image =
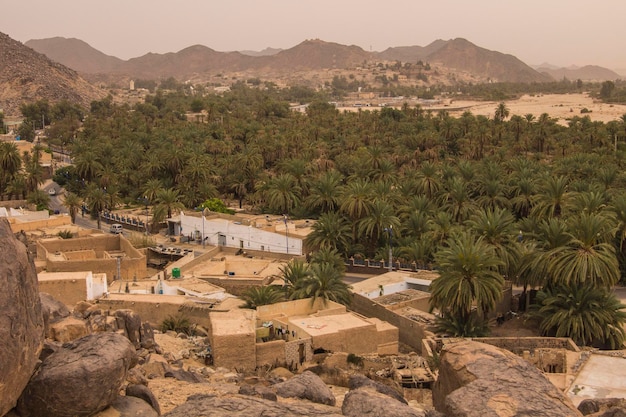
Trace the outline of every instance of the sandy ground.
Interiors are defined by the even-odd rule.
[[[560,123],[566,124],[566,120],[575,116],[589,116],[592,121],[606,122],[619,119],[622,115],[626,114],[626,105],[610,104],[595,101],[586,94],[548,94],[535,96],[525,95],[517,100],[506,101],[505,105],[509,108],[510,116],[515,115],[524,116],[532,113],[537,119],[542,113],[547,113],[553,118],[558,118]],[[499,102],[481,102],[457,100],[453,100],[442,108],[446,110],[453,116],[458,116],[469,109],[474,115],[482,115],[492,118]],[[581,113],[582,108],[587,108],[591,113]]]

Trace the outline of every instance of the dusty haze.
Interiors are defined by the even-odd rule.
[[[485,48],[514,55],[529,65],[548,63],[561,66],[594,64],[626,72],[626,51],[623,47],[626,31],[623,18],[626,14],[626,3],[622,0],[597,0],[593,5],[575,0],[529,0],[522,2],[495,0],[440,0],[435,2],[354,0],[275,0],[262,2],[257,0],[235,0],[226,2],[191,0],[172,1],[158,0],[107,1],[43,0],[4,0],[0,20],[0,30],[20,42],[57,36],[81,39],[102,52],[124,59],[141,56],[149,52],[161,53],[174,52],[195,44],[201,44],[219,51],[246,50],[261,50],[267,47],[287,49],[307,39],[317,38],[330,42],[358,45],[366,50],[381,51],[389,47],[418,45],[425,46],[435,40],[461,37]]]

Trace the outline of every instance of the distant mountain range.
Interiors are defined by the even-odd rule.
[[[484,49],[462,38],[447,40],[437,40],[426,46],[406,46],[389,48],[382,52],[368,52],[357,46],[348,46],[316,39],[305,41],[291,48],[283,50],[268,48],[262,51],[220,52],[201,45],[194,45],[177,52],[161,54],[151,53],[127,60],[104,54],[83,41],[58,37],[29,41],[23,44],[0,32],[0,108],[8,114],[16,111],[21,103],[45,98],[50,101],[69,100],[87,105],[93,100],[101,98],[107,93],[86,81],[124,82],[130,79],[158,80],[173,77],[179,80],[205,80],[220,74],[239,73],[263,77],[278,74],[304,74],[308,73],[333,74],[329,70],[355,70],[372,64],[400,62],[416,64],[420,61],[438,67],[439,79],[433,77],[431,82],[455,82],[460,79],[476,82],[546,82],[565,78],[598,81],[620,79],[619,75],[613,71],[597,66],[589,66],[578,68],[557,68],[546,64],[533,68],[512,55]]]
[[[174,53],[159,54],[151,53],[125,61],[102,53],[79,39],[56,38],[28,41],[25,45],[87,76],[102,75],[149,79],[159,79],[174,77],[181,80],[202,78],[203,75],[219,72],[256,71],[260,74],[327,69],[344,69],[360,66],[367,62],[377,61],[426,62],[441,65],[450,69],[463,71],[483,80],[517,82],[545,82],[563,77],[549,69],[535,70],[512,55],[484,49],[462,38],[450,40],[437,40],[426,46],[409,46],[389,48],[382,52],[368,52],[357,46],[350,46],[318,40],[307,40],[289,49],[282,50],[268,48],[263,51],[219,52],[202,45],[194,45]],[[583,79],[620,78],[617,74],[598,66],[598,71],[590,71]]]

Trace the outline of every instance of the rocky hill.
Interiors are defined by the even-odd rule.
[[[440,48],[424,58],[430,62],[440,63],[444,66],[487,77],[494,82],[545,82],[553,80],[549,77],[536,71],[512,55],[504,54],[479,47],[464,39],[458,38],[447,42]]]
[[[623,77],[617,73],[609,69],[593,65],[589,65],[577,68],[557,68],[541,67],[537,68],[537,71],[548,75],[557,80],[567,79],[569,80],[596,81],[601,81],[622,79]]]
[[[52,103],[63,100],[67,100],[87,107],[91,101],[105,97],[106,92],[95,87],[80,77],[76,71],[69,68],[52,60],[4,34],[0,32],[0,107],[6,115],[19,114],[19,108],[22,103],[45,99]]]
[[[289,49],[255,54],[235,52],[220,52],[201,45],[196,45],[174,53],[159,54],[151,53],[122,62],[103,60],[103,55],[93,48],[82,45],[77,49],[75,40],[66,40],[67,46],[63,48],[63,38],[55,38],[54,42],[28,41],[36,50],[80,71],[86,76],[97,74],[116,75],[120,77],[162,79],[172,76],[180,80],[201,80],[217,73],[244,72],[249,75],[256,74],[260,76],[298,71],[313,71],[354,68],[369,62],[398,61],[415,63],[420,60],[438,64],[453,71],[460,71],[471,75],[476,79],[485,80],[519,82],[539,82],[552,81],[551,77],[536,71],[513,56],[481,48],[464,39],[438,40],[424,47],[416,46],[389,48],[382,52],[368,52],[357,46],[350,46],[314,39],[305,41]]]

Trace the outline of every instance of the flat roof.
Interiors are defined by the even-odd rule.
[[[374,323],[365,320],[352,313],[344,313],[342,314],[323,316],[296,317],[288,319],[290,323],[300,327],[313,337],[322,335],[335,333],[339,331],[344,330],[361,327],[365,327],[375,325]]]
[[[567,392],[568,396],[577,407],[583,399],[604,398],[626,398],[626,380],[623,375],[626,375],[626,359],[621,356],[615,357],[599,354],[592,354],[577,375]]]
[[[372,299],[376,302],[382,305],[392,305],[408,301],[422,299],[429,299],[431,295],[427,292],[421,291],[413,289],[408,289],[402,291],[396,292],[392,294],[385,295]]]
[[[382,285],[383,287],[403,282],[411,282],[411,280],[416,280],[431,281],[439,277],[438,273],[434,271],[420,270],[415,272],[409,271],[395,271],[389,272],[369,278],[360,282],[352,284],[352,291],[356,293],[369,293],[378,290]]]
[[[209,315],[211,323],[213,335],[216,336],[241,335],[254,334],[256,333],[256,313],[254,310],[246,309],[236,309],[225,312],[213,312]]]
[[[43,271],[37,274],[38,281],[46,281],[69,280],[86,280],[91,271],[64,272],[49,272]]]

